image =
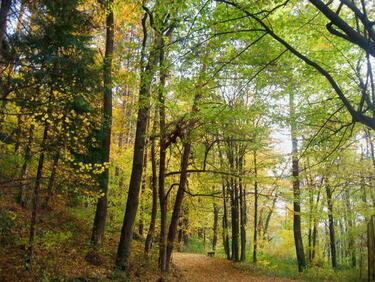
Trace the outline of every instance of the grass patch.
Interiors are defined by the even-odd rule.
[[[342,282],[346,281],[350,282],[363,281],[368,281],[364,278],[360,278],[359,270],[355,269],[342,267],[336,270],[327,265],[321,266],[311,266],[301,273],[298,272],[295,260],[284,258],[280,258],[263,254],[258,254],[258,261],[256,265],[249,261],[242,263],[236,264],[236,267],[254,273],[270,276],[287,278],[296,280],[311,281],[338,281]]]

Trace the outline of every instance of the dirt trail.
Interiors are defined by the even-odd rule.
[[[238,269],[233,265],[234,263],[224,259],[210,257],[203,255],[183,253],[173,253],[173,263],[182,276],[178,281],[206,282],[237,281],[235,282],[246,281],[293,281],[288,279],[271,277],[259,275]]]

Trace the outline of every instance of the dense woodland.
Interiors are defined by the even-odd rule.
[[[311,281],[375,281],[375,173],[375,65],[375,2],[371,0],[187,0],[59,0],[1,0],[0,14],[0,281],[170,281],[185,279],[174,260],[176,252],[199,253],[208,260],[233,261],[232,266],[248,274]]]

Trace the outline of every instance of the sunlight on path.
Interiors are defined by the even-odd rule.
[[[263,276],[248,272],[239,270],[233,266],[234,263],[224,259],[208,257],[204,255],[181,253],[173,253],[173,263],[181,273],[182,277],[179,281],[192,281],[196,282],[215,281],[255,281],[293,281],[288,279]]]

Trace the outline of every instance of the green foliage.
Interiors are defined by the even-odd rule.
[[[276,257],[263,254],[259,254],[258,260],[257,264],[249,263],[240,263],[237,267],[253,272],[265,275],[277,277],[281,277],[295,280],[312,281],[334,281],[343,282],[366,281],[366,278],[359,279],[359,274],[358,270],[348,269],[333,270],[328,264],[320,267],[316,266],[312,266],[308,268],[303,272],[299,273],[294,260]]]
[[[187,244],[183,246],[182,245],[181,251],[189,253],[205,254],[206,249],[203,243],[205,243],[204,242],[203,238],[195,237],[191,237],[193,238],[189,238]],[[207,241],[206,243],[208,243]]]

